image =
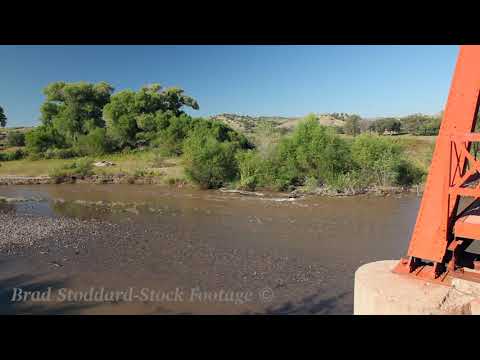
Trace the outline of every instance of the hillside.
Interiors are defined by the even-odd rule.
[[[294,129],[303,118],[304,117],[286,117],[274,116],[264,117],[266,116],[256,117],[232,114],[220,114],[209,117],[212,119],[221,121],[228,125],[236,130],[246,133],[253,133],[258,126],[267,123],[273,124],[277,128],[282,129],[285,131],[290,131]],[[344,121],[327,114],[317,114],[318,121],[321,125],[330,126],[341,127],[344,125]]]

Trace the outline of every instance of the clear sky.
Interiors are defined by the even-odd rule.
[[[364,117],[400,116],[412,113],[436,113],[443,109],[448,93],[458,50],[456,46],[224,46],[0,46],[0,104],[5,110],[11,126],[33,125],[38,123],[39,108],[43,100],[42,88],[52,81],[106,81],[112,84],[116,91],[127,88],[136,89],[145,84],[157,82],[164,86],[179,86],[200,103],[200,111],[189,111],[192,115],[207,116],[222,113],[232,113],[256,116],[262,115],[301,116],[311,113],[342,112],[359,114]]]

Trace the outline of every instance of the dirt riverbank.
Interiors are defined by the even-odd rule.
[[[153,176],[144,176],[140,177],[128,176],[121,173],[116,175],[97,175],[78,177],[70,177],[56,178],[48,176],[39,176],[35,177],[23,176],[0,176],[0,185],[37,185],[60,184],[113,184],[158,185],[164,185],[163,179]],[[369,195],[378,195],[383,196],[387,195],[412,193],[421,194],[423,191],[423,184],[410,187],[375,187],[358,191],[333,191],[329,189],[320,187],[316,189],[308,191],[298,189],[291,192],[287,192],[279,193],[292,198],[310,196],[346,196]],[[261,189],[255,192],[251,191],[224,189],[218,189],[222,192],[229,192],[247,196],[262,196],[263,193]],[[193,186],[184,182],[181,182],[170,185],[177,187]]]

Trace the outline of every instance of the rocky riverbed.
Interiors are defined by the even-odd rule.
[[[257,314],[268,313],[290,314],[333,313],[335,298],[324,299],[313,290],[329,277],[327,269],[320,265],[273,251],[258,252],[254,250],[217,247],[205,241],[189,241],[161,231],[92,220],[82,221],[75,219],[13,214],[15,213],[0,213],[0,264],[17,261],[22,264],[28,263],[27,270],[9,277],[4,275],[18,270],[17,266],[2,271],[0,298],[0,313],[118,313],[173,314],[177,313],[208,314]],[[148,291],[156,294],[180,291],[184,294],[179,302],[162,300],[157,298],[147,298],[95,302],[77,301],[66,303],[62,301],[20,303],[12,301],[16,287],[27,291],[47,292],[49,288],[58,295],[64,288],[81,293],[93,288],[97,291],[105,287],[113,291],[126,291],[131,288],[140,295]],[[203,298],[194,294],[206,294]]]
[[[0,188],[0,280],[0,313],[160,314],[350,314],[352,310],[354,272],[360,265],[369,261],[400,257],[406,249],[410,228],[414,222],[418,200],[417,196],[337,198],[305,197],[301,198],[258,196],[215,191],[200,191],[143,185],[64,185],[42,185]],[[16,288],[40,292],[49,290],[55,294],[65,289],[80,293],[92,290],[127,291],[139,295],[144,290],[151,294],[178,294],[178,298],[162,297],[156,299],[141,297],[88,301],[76,298],[71,301],[16,302],[11,299]],[[233,301],[235,295],[244,301]]]

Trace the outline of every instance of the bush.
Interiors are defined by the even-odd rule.
[[[204,136],[213,136],[217,140],[221,142],[229,142],[234,143],[238,147],[242,149],[249,149],[253,148],[253,146],[244,135],[236,131],[222,122],[213,120],[208,120],[200,118],[192,119],[192,124],[190,132],[204,134]]]
[[[64,138],[53,128],[48,126],[42,125],[33,130],[28,132],[25,136],[25,140],[26,148],[29,154],[40,154],[44,153],[47,149],[52,148],[64,148],[66,144]]]
[[[54,178],[58,179],[66,177],[79,176],[81,177],[93,175],[93,160],[88,158],[82,158],[84,159],[79,159],[71,163],[52,170],[49,175]]]
[[[420,182],[424,173],[405,157],[403,147],[394,140],[390,138],[368,135],[358,136],[355,140],[347,141],[339,137],[334,130],[320,125],[314,116],[309,116],[303,122],[299,124],[290,137],[282,138],[274,148],[268,151],[249,150],[238,153],[237,158],[240,177],[239,186],[249,190],[253,190],[258,187],[265,187],[281,191],[290,190],[298,186],[305,186],[306,190],[321,186],[334,191],[352,194],[357,193],[373,185],[381,186],[400,185],[405,186]]]
[[[18,150],[11,152],[4,152],[0,153],[0,161],[12,161],[21,159],[25,157],[25,152],[19,149]]]
[[[180,156],[183,152],[183,142],[190,136],[200,134],[207,137],[209,136],[214,138],[220,142],[230,142],[243,149],[253,148],[253,146],[246,137],[223,123],[218,121],[209,120],[201,118],[192,118],[185,114],[178,116],[172,116],[168,118],[164,117],[159,117],[163,122],[156,138],[152,141],[152,145],[159,147],[163,155],[168,156]]]
[[[275,168],[275,187],[282,190],[292,186],[303,185],[307,178],[316,178],[320,184],[327,184],[341,174],[348,172],[352,167],[352,163],[350,149],[348,143],[337,135],[334,129],[319,125],[315,116],[308,116],[304,121],[297,126],[291,137],[283,138],[270,161],[274,162],[269,166]]]
[[[294,152],[295,160],[295,164],[301,173],[303,178],[310,176],[316,177],[323,183],[327,182],[338,174],[345,173],[351,169],[352,165],[350,149],[346,141],[340,138],[333,129],[319,125],[317,121],[310,117],[297,127],[292,137],[289,151]]]
[[[228,142],[220,142],[212,136],[205,137],[200,134],[194,134],[185,140],[184,149],[184,158],[185,172],[188,178],[204,189],[219,188],[227,182],[235,179],[238,173],[238,168],[235,155],[237,148],[236,144]]]
[[[258,185],[263,185],[264,179],[262,175],[262,164],[263,160],[257,151],[251,150],[246,151],[242,151],[237,154],[237,159],[239,170],[240,180],[239,187],[246,190],[254,191]]]
[[[7,137],[7,142],[8,146],[14,147],[18,147],[25,146],[25,134],[21,132],[15,131],[9,131]]]
[[[74,149],[69,148],[65,149],[49,148],[51,149],[46,150],[43,157],[46,159],[68,159],[77,156],[77,154]]]
[[[364,176],[363,172],[357,170],[353,170],[347,173],[340,174],[330,180],[326,187],[331,191],[338,193],[342,193],[352,195],[359,193],[366,189],[370,184],[368,179]]]
[[[192,118],[185,114],[177,117],[176,116],[168,117],[160,117],[164,122],[161,126],[153,143],[156,146],[160,148],[162,154],[166,156],[178,156],[182,154],[183,143],[186,138],[193,127],[193,123]]]
[[[353,159],[364,177],[372,184],[381,186],[402,185],[408,185],[420,181],[422,174],[421,170],[417,168],[405,158],[403,147],[391,139],[373,135],[362,135],[355,139],[352,145],[352,153]]]
[[[83,156],[90,156],[101,155],[110,151],[111,147],[106,135],[106,130],[103,128],[95,128],[86,135],[80,136],[77,141],[75,145],[75,151],[78,155]]]
[[[417,184],[423,181],[423,179],[426,174],[422,169],[410,162],[404,159],[401,159],[397,166],[397,170],[395,178],[395,183],[399,185],[405,186],[409,186],[413,184]]]

